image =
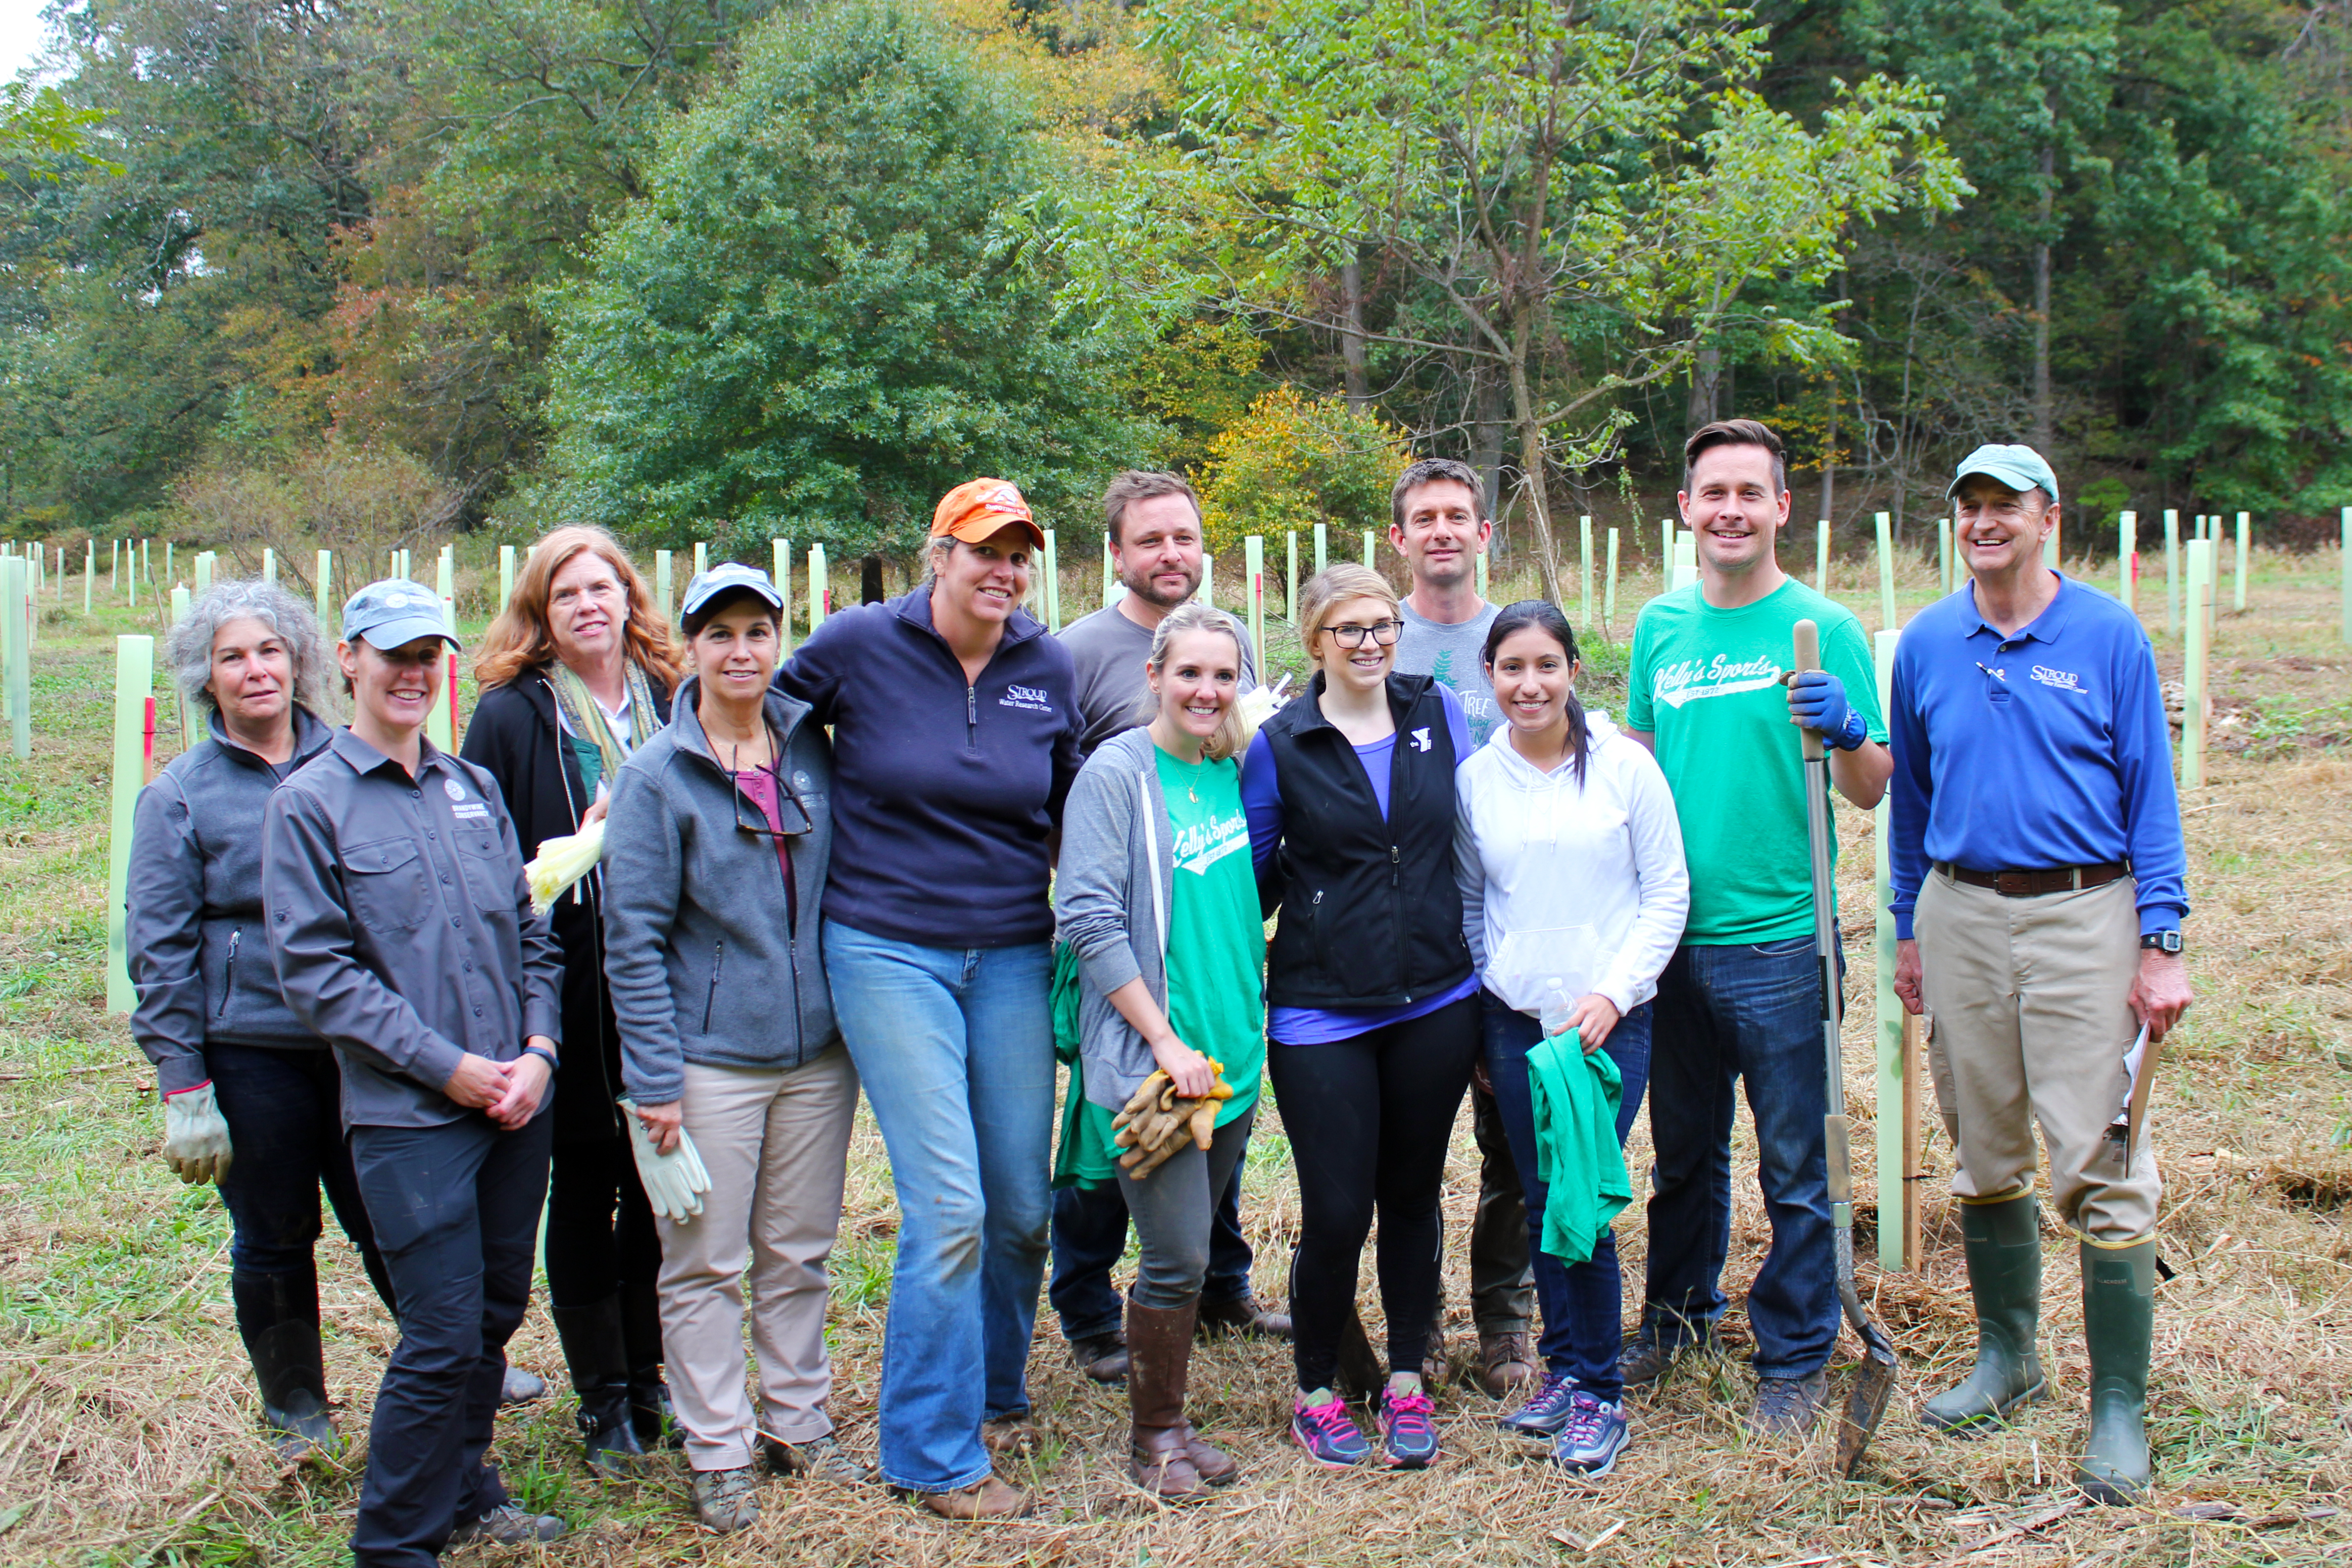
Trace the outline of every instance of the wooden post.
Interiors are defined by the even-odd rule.
[[[1817,521],[1816,551],[1816,591],[1826,596],[1828,592],[1831,549],[1832,523],[1827,518]]]
[[[2164,513],[2166,595],[2167,598],[2167,633],[2176,636],[2181,629],[2182,585],[2180,580],[2180,542],[2178,510],[2167,509]]]
[[[1877,1248],[1881,1268],[1903,1268],[1903,1239],[1899,1219],[1905,1172],[1903,1142],[1899,1135],[1905,1089],[1906,1064],[1902,1054],[1905,1010],[1893,989],[1897,942],[1891,908],[1891,804],[1884,797],[1873,814],[1875,874],[1874,933],[1878,973],[1875,1007],[1876,1040],[1875,1158],[1878,1209]],[[1879,630],[1873,642],[1880,712],[1892,711],[1891,688],[1898,631],[1891,628]]]
[[[1295,623],[1298,614],[1298,537],[1297,530],[1293,529],[1286,531],[1286,618]]]
[[[2131,510],[2124,510],[2118,513],[2118,600],[2127,609],[2136,610],[2136,590],[2133,571],[2137,551],[2137,513]]]
[[[136,994],[127,972],[125,907],[136,798],[146,782],[146,767],[152,755],[153,698],[153,637],[147,636],[119,636],[114,713],[107,914],[108,949],[106,981],[108,1011],[127,1014],[136,1005]]]
[[[0,561],[0,609],[5,611],[5,628],[0,628],[0,660],[5,662],[5,689],[13,752],[19,763],[30,757],[29,640],[33,600],[27,563],[22,556],[11,554]]]
[[[1313,535],[1315,567],[1317,574],[1321,574],[1327,568],[1327,524],[1319,521],[1313,525]]]
[[[502,543],[499,547],[499,607],[500,614],[511,599],[516,565],[514,546]]]
[[[810,631],[813,636],[830,609],[829,570],[825,547],[821,542],[811,545],[808,557],[809,581],[808,586]]]
[[[2251,520],[2248,512],[2241,510],[2236,517],[2235,547],[2234,610],[2244,613],[2248,606],[2248,575],[2250,561]]]
[[[791,577],[792,546],[789,539],[772,537],[772,580],[785,606],[780,616],[780,658],[789,655],[792,649]]]
[[[659,614],[666,624],[675,625],[675,600],[673,593],[673,555],[671,551],[656,549],[656,594]]]
[[[1579,626],[1589,628],[1592,618],[1594,575],[1593,569],[1593,541],[1591,519],[1589,515],[1580,516],[1580,606]]]
[[[1896,607],[1894,560],[1890,513],[1881,511],[1874,514],[1875,536],[1882,614],[1882,629],[1897,629],[1899,626]]]
[[[1948,596],[1956,590],[1955,556],[1955,521],[1948,515],[1938,517],[1938,560],[1939,591],[1942,595]]]
[[[329,639],[339,640],[336,628],[329,627],[329,613],[332,599],[331,585],[332,565],[332,552],[321,549],[316,552],[314,588],[316,613],[325,635]]]
[[[1265,670],[1264,565],[1264,542],[1262,535],[1251,534],[1244,539],[1244,561],[1247,626],[1254,668],[1260,672]]]
[[[2193,540],[2188,547],[2188,612],[2185,656],[2185,700],[2179,785],[2184,789],[2200,788],[2204,783],[2204,753],[2207,736],[2208,674],[2209,647],[2205,580],[2211,572],[2212,546],[2209,540]]]
[[[1061,628],[1058,590],[1057,530],[1045,528],[1043,552],[1044,581],[1043,605],[1049,631],[1057,634]]]
[[[1614,526],[1607,529],[1607,573],[1603,613],[1603,624],[1612,641],[1620,559],[1620,530]]]
[[[1922,1145],[1922,1082],[1927,1071],[1922,1045],[1921,1017],[1906,1012],[1901,1027],[1904,1067],[1902,1120],[1903,1169],[1901,1218],[1903,1260],[1900,1267],[1908,1271],[1918,1268],[1923,1256],[1921,1231],[1925,1175]]]

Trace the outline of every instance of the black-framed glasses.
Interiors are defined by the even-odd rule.
[[[761,770],[775,782],[778,826],[771,826],[758,802],[751,800],[741,784],[741,769],[730,773],[738,828],[768,838],[791,838],[807,835],[813,830],[813,822],[807,810],[787,781],[781,767]]]
[[[1350,649],[1361,647],[1368,634],[1377,645],[1384,647],[1394,645],[1402,630],[1402,621],[1390,619],[1361,626],[1334,626],[1322,628],[1342,647]]]

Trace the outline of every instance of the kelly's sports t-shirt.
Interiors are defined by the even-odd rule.
[[[1781,676],[1794,666],[1794,624],[1810,617],[1820,628],[1822,667],[1842,680],[1848,700],[1866,721],[1870,738],[1884,744],[1887,735],[1867,637],[1853,613],[1792,578],[1757,603],[1731,610],[1709,606],[1696,584],[1651,600],[1637,619],[1629,679],[1626,727],[1654,734],[1655,754],[1675,799],[1692,888],[1684,942],[1689,944],[1759,943],[1810,935],[1812,928],[1810,851],[1804,817],[1801,730],[1790,722]]]
[[[1234,1094],[1218,1114],[1220,1126],[1255,1103],[1265,1051],[1262,981],[1265,942],[1236,762],[1188,763],[1155,748],[1161,792],[1166,799],[1175,851],[1167,968],[1169,1013],[1175,1034],[1187,1044],[1221,1062]]]

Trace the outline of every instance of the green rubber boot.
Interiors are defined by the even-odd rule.
[[[2153,1321],[2156,1246],[2154,1237],[2123,1247],[2082,1247],[2085,1331],[2091,1366],[2091,1404],[2084,1451],[2075,1469],[2075,1482],[2095,1503],[2134,1503],[2150,1482],[2150,1461],[2144,1424]]]
[[[2014,1409],[2044,1396],[2048,1386],[2035,1348],[2042,1262],[2036,1197],[2030,1193],[1999,1203],[1961,1205],[1960,1215],[1966,1259],[1977,1320],[1979,1345],[1975,1367],[1958,1385],[1924,1404],[1921,1416],[1932,1428],[1966,1436],[1979,1436],[2006,1419]]]

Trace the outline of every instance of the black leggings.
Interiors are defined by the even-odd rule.
[[[1297,1375],[1302,1392],[1329,1387],[1335,1378],[1339,1336],[1354,1306],[1359,1261],[1377,1209],[1380,1226],[1378,1268],[1391,1371],[1420,1372],[1443,1260],[1442,1184],[1451,1132],[1481,1044],[1479,1001],[1475,994],[1425,1016],[1324,1046],[1269,1044],[1267,1059],[1284,1131],[1289,1137],[1301,1194],[1302,1231],[1294,1255],[1291,1285]]]
[[[589,1308],[616,1294],[620,1296],[628,1364],[634,1373],[662,1362],[656,1288],[661,1258],[658,1233],[638,1175],[631,1144],[625,1136],[605,1140],[554,1144],[545,1238],[545,1263],[551,1308]]]

